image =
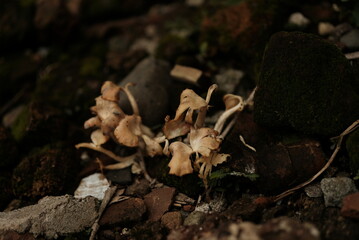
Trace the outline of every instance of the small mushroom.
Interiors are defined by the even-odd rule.
[[[198,153],[199,153],[204,156],[209,157],[211,152],[219,149],[221,143],[221,139],[217,138],[218,134],[218,132],[210,128],[204,128],[196,129],[192,128],[190,133],[189,134],[189,138],[190,144],[193,150],[194,153],[195,151],[198,157]]]
[[[93,127],[101,127],[101,121],[99,117],[98,116],[94,116],[96,117],[93,117],[89,119],[86,122],[85,120],[84,127],[86,129]]]
[[[222,132],[224,125],[227,119],[233,114],[238,111],[239,112],[243,110],[245,105],[244,102],[243,98],[239,96],[231,94],[226,94],[223,98],[226,108],[225,112],[220,116],[215,125],[214,130],[218,131],[220,133]]]
[[[120,97],[119,93],[121,89],[121,87],[117,85],[110,81],[105,81],[101,88],[101,90],[102,98],[109,101],[118,102]]]
[[[191,125],[185,121],[184,120],[185,115],[183,113],[183,115],[181,118],[177,119],[169,120],[169,116],[166,117],[164,126],[162,130],[167,139],[172,139],[181,136],[186,135],[190,130]]]
[[[144,134],[143,133],[142,137],[145,143],[146,147],[146,152],[148,156],[153,157],[157,155],[162,155],[162,150],[163,152],[161,145],[157,142],[146,135]]]
[[[215,84],[214,84],[210,86],[207,92],[206,100],[207,106],[204,106],[199,109],[199,112],[194,126],[196,129],[199,128],[203,127],[205,121],[206,115],[211,97],[213,93],[217,88],[218,86]]]
[[[97,146],[99,146],[105,143],[109,140],[109,136],[104,135],[100,129],[98,129],[94,131],[91,134],[91,139],[93,143]]]
[[[184,143],[180,142],[173,142],[169,147],[169,149],[172,155],[172,159],[168,165],[170,167],[170,171],[169,174],[173,174],[179,176],[181,176],[192,173],[193,171],[190,158],[192,151],[191,147],[190,147]]]
[[[135,147],[139,145],[139,137],[137,137],[141,135],[141,119],[139,116],[135,115],[126,115],[124,119],[122,119],[116,128],[114,132],[115,137],[119,143],[129,147]]]

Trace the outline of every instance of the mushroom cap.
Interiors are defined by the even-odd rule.
[[[93,117],[89,119],[86,122],[85,120],[84,127],[86,129],[93,127],[101,127],[101,121],[99,117],[98,116],[94,116],[96,117]]]
[[[157,155],[162,155],[162,150],[163,152],[161,145],[148,136],[143,134],[142,137],[145,143],[146,147],[146,151],[148,155],[148,156],[153,157]]]
[[[202,128],[196,129],[192,128],[190,132],[189,137],[190,144],[194,152],[199,153],[204,156],[209,157],[212,151],[218,150],[222,141],[218,137],[217,139],[218,133],[218,132],[210,128]]]
[[[193,151],[192,150],[189,146],[184,143],[180,142],[173,142],[169,147],[169,149],[172,155],[172,158],[168,165],[170,167],[170,171],[169,174],[173,174],[178,176],[182,176],[193,172],[193,169],[191,163],[190,157]]]
[[[109,136],[104,135],[100,129],[98,129],[94,131],[91,134],[91,139],[93,143],[97,146],[99,146],[105,143],[109,140]]]
[[[165,123],[162,130],[167,139],[172,139],[181,136],[186,135],[190,130],[191,125],[188,123],[184,121],[183,116],[182,118],[170,120],[165,122]]]
[[[115,137],[119,143],[129,147],[137,147],[139,144],[139,137],[137,137],[141,135],[141,117],[140,117],[136,115],[126,115],[119,123],[114,132]]]
[[[237,95],[231,94],[227,94],[225,95],[224,95],[223,99],[225,106],[226,110],[228,110],[240,104],[240,105],[237,111],[242,111],[244,107],[244,101],[242,97]]]
[[[121,87],[117,85],[110,81],[105,81],[102,86],[101,89],[102,98],[109,101],[118,102],[120,98],[119,91],[120,93]]]
[[[180,104],[176,112],[175,118],[173,119],[180,119],[184,112],[188,110],[189,108],[193,110],[197,110],[208,105],[206,101],[194,92],[194,91],[190,89],[186,89],[181,93],[180,100]]]

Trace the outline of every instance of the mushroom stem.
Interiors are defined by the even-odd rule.
[[[219,118],[215,125],[214,130],[218,131],[220,134],[222,130],[226,121],[231,115],[237,111],[238,111],[242,110],[244,106],[243,99],[239,96],[238,95],[239,102],[238,104],[231,108],[225,111]]]
[[[237,117],[234,117],[229,123],[220,135],[219,137],[220,139],[224,139],[232,128],[237,120]]]
[[[128,88],[129,86],[133,86],[136,84],[132,83],[127,83],[124,88],[121,88],[121,90],[123,90],[126,94],[131,105],[133,111],[133,115],[134,114],[139,116],[139,110],[138,105],[134,97]]]
[[[196,121],[194,126],[196,130],[197,129],[203,127],[205,121],[206,115],[208,109],[208,105],[210,101],[211,97],[213,93],[217,88],[218,86],[215,84],[214,84],[210,86],[207,92],[206,100],[205,101],[207,102],[207,106],[203,107],[199,109],[199,113],[198,113]]]
[[[134,155],[127,156],[125,157],[121,157],[116,155],[112,152],[100,146],[96,146],[95,144],[91,143],[80,143],[74,146],[78,149],[81,148],[86,148],[100,152],[106,155],[119,162],[124,162],[133,159]]]
[[[244,104],[247,105],[252,106],[253,104],[254,96],[257,89],[257,87],[255,87],[252,91],[248,97],[245,101]]]

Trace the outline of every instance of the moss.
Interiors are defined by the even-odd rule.
[[[33,200],[36,200],[47,195],[60,195],[67,192],[72,186],[76,177],[76,172],[78,168],[78,162],[74,160],[74,149],[70,146],[63,145],[62,143],[55,143],[57,144],[46,145],[40,148],[33,149],[29,155],[23,159],[20,163],[14,170],[12,182],[14,192],[17,197]]]
[[[29,108],[27,107],[25,107],[17,118],[14,123],[11,127],[11,131],[12,135],[17,142],[21,142],[26,134],[26,131],[28,124],[30,120],[30,115]]]
[[[349,136],[346,142],[346,148],[349,156],[350,162],[350,167],[353,175],[354,174],[355,175],[359,173],[359,130],[357,130],[352,133]]]
[[[169,159],[165,157],[158,157],[153,159],[149,159],[146,163],[148,170],[150,175],[155,178],[167,185],[175,187],[178,191],[192,197],[195,197],[199,195],[203,189],[200,185],[202,181],[197,175],[197,173],[190,174],[180,177],[173,175],[169,175],[169,169],[168,165]]]
[[[93,76],[98,76],[99,71],[100,73],[101,65],[101,61],[99,58],[93,57],[88,57],[84,59],[83,58],[82,64],[80,70],[80,76],[86,77]]]
[[[265,53],[262,65],[261,73],[255,98],[254,114],[256,122],[262,125],[279,129],[290,128],[303,133],[324,136],[336,136],[359,117],[359,99],[358,90],[351,84],[354,77],[352,69],[348,61],[336,46],[314,35],[297,32],[281,32],[272,36]]]

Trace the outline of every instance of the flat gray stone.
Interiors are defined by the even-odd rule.
[[[342,199],[347,195],[358,191],[352,179],[345,177],[337,177],[333,178],[323,178],[320,184],[324,195],[325,205],[327,207],[332,206],[341,207],[342,205]]]
[[[164,117],[168,114],[169,104],[169,89],[171,81],[170,72],[170,65],[164,61],[151,58],[146,58],[140,62],[128,76],[120,82],[120,86],[124,86],[128,83],[135,83],[136,85],[129,88],[137,102],[142,120],[145,125],[152,126],[164,123]],[[121,93],[120,102],[120,107],[128,114],[132,113],[132,109],[128,100],[126,94]]]
[[[33,205],[9,212],[0,212],[0,234],[9,231],[15,231],[19,233],[32,233],[36,236],[43,235],[47,238],[56,238],[59,236],[79,232],[91,227],[98,216],[98,202],[96,198],[92,197],[88,197],[80,199],[76,199],[72,196],[66,194],[65,196],[49,197],[45,197],[39,201],[37,205]]]

